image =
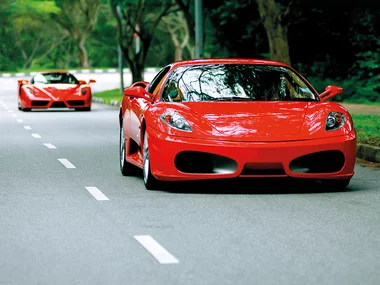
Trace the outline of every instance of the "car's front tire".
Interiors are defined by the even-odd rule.
[[[123,125],[122,123],[120,128],[119,151],[119,155],[120,169],[121,173],[125,176],[130,176],[135,174],[137,169],[137,167],[136,167],[127,161],[125,157],[126,157],[126,143],[124,135]]]
[[[148,139],[147,133],[145,131],[144,135],[143,148],[143,178],[145,187],[149,190],[153,190],[158,188],[161,186],[161,182],[154,177],[151,172],[150,163],[150,157]]]

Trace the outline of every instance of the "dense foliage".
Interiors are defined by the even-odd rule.
[[[346,92],[336,99],[360,102],[377,102],[380,96],[380,9],[378,1],[368,0],[357,1],[335,0],[215,0],[203,1],[204,39],[204,57],[227,57],[272,58],[269,36],[280,25],[286,38],[284,49],[288,48],[291,65],[303,73],[316,87],[320,93],[329,84],[341,85]],[[121,23],[124,28],[133,21],[139,21],[139,32],[145,46],[142,50],[146,53],[140,62],[144,66],[162,66],[181,57],[185,59],[194,57],[194,0],[175,0],[155,1],[133,0],[79,0],[75,1],[49,0],[1,0],[0,8],[0,71],[15,71],[51,68],[100,67],[118,67],[118,23],[111,5],[120,5],[124,16]],[[135,42],[126,43],[126,35],[121,39],[124,55],[129,55],[129,60],[124,60],[125,67],[134,62]],[[268,31],[268,25],[263,25],[263,13],[269,13],[277,22],[272,31]],[[263,9],[264,4],[277,11],[271,14]],[[163,11],[163,2],[170,5],[161,16],[156,16]],[[130,26],[129,33],[133,32],[135,26]],[[155,29],[149,29],[154,20]],[[101,4],[94,7],[95,2]]]

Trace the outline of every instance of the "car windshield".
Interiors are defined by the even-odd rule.
[[[72,74],[66,73],[40,73],[42,74],[37,74],[32,80],[32,85],[33,83],[44,84],[79,84],[79,82]]]
[[[170,74],[162,95],[162,100],[168,102],[212,101],[318,101],[318,97],[298,75],[288,68],[280,66],[245,64],[208,64],[206,65],[200,65],[182,66],[177,68]]]

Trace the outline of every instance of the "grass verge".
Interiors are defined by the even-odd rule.
[[[112,101],[110,100],[115,100],[119,102],[120,102],[122,98],[122,93],[121,95],[120,90],[119,88],[117,89],[110,90],[99,92],[97,92],[93,94],[94,97],[103,98],[105,104],[108,104]]]
[[[358,143],[362,143],[380,147],[380,116],[370,115],[358,115],[352,114],[352,116],[357,133],[358,139]]]

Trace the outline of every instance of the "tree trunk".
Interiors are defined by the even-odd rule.
[[[258,7],[259,11],[268,39],[271,58],[273,60],[280,61],[290,65],[291,64],[289,52],[288,36],[288,32],[287,25],[282,22],[282,14],[274,1],[275,0],[257,0]]]
[[[181,45],[175,45],[175,61],[178,61],[183,59],[183,49]]]
[[[85,37],[81,37],[77,42],[77,47],[79,52],[80,66],[84,68],[88,68],[89,67],[88,56],[87,51],[85,45]]]
[[[143,70],[142,66],[138,64],[134,64],[132,71],[131,69],[132,77],[132,83],[138,82],[139,81],[143,81],[144,79],[143,74]]]

